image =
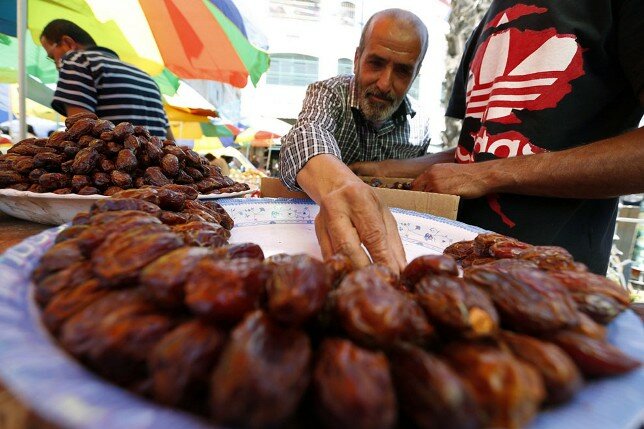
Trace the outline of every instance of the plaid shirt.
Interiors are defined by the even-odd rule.
[[[347,164],[362,161],[381,161],[387,159],[402,159],[418,157],[426,154],[430,139],[429,121],[414,111],[407,96],[398,110],[376,130],[365,118],[359,110],[354,75],[343,75],[314,83],[309,86],[297,122],[283,138],[280,159],[280,173],[283,183],[292,190],[299,190],[296,180],[296,176],[300,169],[313,157],[320,154],[332,154]]]

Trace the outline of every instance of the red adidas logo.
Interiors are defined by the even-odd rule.
[[[525,109],[530,110],[538,110],[555,107],[560,100],[571,91],[570,81],[584,74],[582,66],[581,50],[574,36],[557,34],[555,28],[539,31],[522,31],[512,28],[492,35],[482,44],[472,62],[467,87],[467,105],[466,116],[481,119],[482,122],[491,121],[506,123],[517,123],[521,121],[515,116],[515,112]]]

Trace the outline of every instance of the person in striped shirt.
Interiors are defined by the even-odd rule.
[[[280,175],[284,184],[292,190],[302,189],[321,206],[315,222],[317,236],[324,258],[340,251],[349,257],[356,266],[364,266],[372,261],[388,266],[397,272],[405,266],[406,258],[395,220],[389,210],[379,199],[372,188],[355,175],[347,164],[363,161],[380,161],[384,159],[415,158],[426,154],[430,138],[427,117],[417,113],[407,97],[407,92],[419,72],[428,44],[427,28],[418,17],[411,12],[399,9],[387,9],[372,16],[365,25],[354,58],[354,76],[339,76],[310,85],[297,121],[288,134],[283,137],[280,158]]]
[[[52,107],[61,114],[67,116],[82,112],[92,112],[102,119],[110,120],[116,124],[126,121],[136,125],[146,126],[151,134],[163,138],[173,139],[166,114],[163,108],[160,91],[157,85],[148,74],[133,66],[122,62],[114,51],[96,45],[95,41],[87,32],[71,21],[57,18],[45,26],[40,37],[40,41],[49,58],[54,61],[59,72],[59,79],[52,103]]]

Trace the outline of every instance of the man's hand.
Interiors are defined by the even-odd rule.
[[[355,183],[349,184],[327,194],[320,200],[320,211],[315,221],[316,232],[324,259],[326,259],[336,253],[342,253],[349,257],[356,266],[360,267],[368,265],[371,261],[361,244],[365,246],[373,262],[388,266],[396,272],[400,272],[406,264],[406,258],[395,220],[389,209],[382,204],[371,187],[363,183]]]
[[[412,190],[448,194],[458,195],[464,198],[477,198],[491,192],[486,176],[487,176],[489,163],[469,164],[443,163],[433,165],[427,168],[417,179],[412,182]]]
[[[321,154],[310,159],[297,175],[298,183],[312,199],[320,205],[320,211],[315,222],[318,240],[325,259],[335,253],[340,252],[348,256],[356,266],[361,267],[373,262],[385,265],[398,272],[406,265],[406,258],[395,220],[387,207],[382,204],[371,187],[364,183],[350,171],[348,167],[333,155]]]
[[[390,159],[378,162],[373,161],[367,162],[356,162],[348,166],[357,175],[382,177],[415,178],[421,174],[428,166],[438,163],[452,163],[454,160],[454,149],[449,149],[439,153],[424,155],[416,158],[402,159]]]

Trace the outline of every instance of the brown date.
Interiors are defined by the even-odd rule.
[[[355,270],[355,267],[352,261],[345,255],[341,253],[336,253],[326,260],[324,261],[331,284],[333,289],[337,288],[346,275]]]
[[[68,129],[72,127],[75,123],[82,119],[90,119],[97,120],[97,116],[94,113],[90,112],[80,112],[82,113],[78,113],[68,116],[65,121],[65,125]]]
[[[509,239],[511,240],[500,241],[496,242],[489,247],[488,251],[491,256],[498,259],[513,258],[517,258],[520,253],[526,249],[533,247],[532,245],[517,240]]]
[[[137,136],[141,136],[147,139],[148,139],[152,138],[148,130],[145,126],[137,125],[138,126],[134,126],[134,134]]]
[[[185,302],[193,313],[204,319],[228,323],[239,321],[248,313],[258,308],[260,298],[265,292],[265,286],[269,273],[267,267],[256,259],[215,260],[206,258],[200,260],[194,268],[185,285]]]
[[[78,140],[82,136],[86,135],[91,134],[93,128],[96,123],[96,119],[89,117],[85,117],[79,119],[75,121],[71,127],[67,127],[67,132],[70,140]]]
[[[115,125],[110,121],[109,120],[97,119],[95,122],[94,126],[92,129],[92,135],[96,137],[100,137],[103,132],[106,132],[111,131],[114,129]]]
[[[312,351],[309,339],[302,331],[280,327],[259,310],[248,315],[232,332],[228,343],[223,352],[210,380],[210,399],[212,416],[217,423],[252,428],[279,427],[295,410],[309,383]]]
[[[575,263],[571,254],[565,248],[554,246],[534,246],[520,252],[517,257],[521,259],[532,261],[538,265],[541,269],[549,271],[571,270],[576,271],[580,270],[585,271],[583,266]]]
[[[568,291],[574,300],[579,310],[585,313],[599,323],[607,324],[630,305],[630,297],[628,291],[615,282],[603,276],[588,272],[566,271],[556,271],[551,273]]]
[[[449,335],[454,335],[468,339],[473,339],[492,336],[497,333],[499,324],[498,315],[489,297],[470,283],[461,278],[442,275],[440,276],[425,276],[416,286],[416,300],[423,309],[432,323],[441,328]]]
[[[77,239],[72,239],[56,244],[46,251],[41,258],[39,265],[45,272],[54,272],[68,267],[74,263],[83,261],[85,259],[78,245]]]
[[[526,427],[536,414],[545,396],[545,392],[542,379],[535,369],[495,346],[479,343],[453,343],[445,348],[443,352],[446,360],[466,385],[470,387],[480,409],[484,427],[503,428],[513,429]]]
[[[76,174],[81,174],[85,175],[91,173],[99,159],[100,155],[97,150],[93,148],[88,147],[82,149],[75,155],[72,167],[72,171]]]
[[[368,346],[390,347],[401,341],[406,341],[424,344],[433,336],[434,330],[427,320],[420,306],[409,296],[393,287],[382,274],[382,267],[372,265],[353,272],[346,276],[338,288],[330,294],[335,304],[335,311],[340,323],[351,339]]]
[[[177,211],[181,211],[185,206],[186,201],[187,197],[183,192],[170,189],[166,187],[162,187],[158,189],[159,201],[159,205],[162,209],[166,210]]]
[[[93,195],[98,194],[101,192],[96,187],[92,186],[86,186],[82,188],[77,192],[80,195]]]
[[[61,188],[65,188],[70,184],[67,175],[60,173],[45,173],[39,177],[39,184],[43,190],[52,191]]]
[[[574,302],[569,294],[561,284],[547,273],[539,270],[516,267],[511,268],[506,272],[502,272],[487,265],[477,265],[464,270],[464,278],[472,282],[482,289],[490,296],[501,316],[502,322],[512,326],[514,330],[531,333],[545,333],[576,326],[579,322]]]
[[[0,187],[6,187],[10,185],[26,182],[26,178],[20,174],[16,172],[10,171],[0,171]]]
[[[365,350],[344,339],[329,338],[324,340],[319,350],[313,374],[313,390],[318,414],[326,428],[385,429],[393,428],[396,422],[397,404],[394,388],[391,378],[388,360],[383,353]]]
[[[155,188],[147,187],[149,188],[141,188],[125,190],[113,196],[113,198],[137,199],[146,201],[158,206],[160,205],[160,200],[158,190]]]
[[[179,160],[175,155],[167,154],[162,157],[161,162],[161,168],[164,173],[168,176],[173,177],[179,174],[180,169]]]
[[[502,331],[500,335],[501,340],[517,358],[529,364],[538,371],[543,379],[547,394],[547,402],[552,404],[566,402],[581,388],[583,381],[580,373],[574,363],[562,349],[555,345],[529,336],[506,331]]]
[[[118,170],[113,170],[110,174],[110,182],[114,185],[122,189],[124,188],[128,188],[132,186],[133,180],[131,175],[125,172]]]
[[[91,181],[89,177],[85,175],[73,175],[72,178],[71,184],[73,189],[78,190],[84,187],[89,186],[91,185]]]
[[[425,351],[419,347],[407,344],[398,347],[389,354],[392,376],[402,411],[420,428],[476,429],[480,427],[479,412],[472,393],[449,366],[439,358]]]
[[[68,136],[67,132],[63,131],[56,131],[50,135],[47,142],[45,143],[45,147],[51,147],[59,149],[63,149],[65,145],[64,142],[68,140]]]
[[[307,255],[302,254],[289,256],[279,263],[272,264],[270,276],[266,284],[268,313],[277,321],[291,325],[300,325],[316,316],[324,306],[327,296],[331,289],[330,279],[323,263]]]
[[[116,198],[112,197],[110,198],[99,200],[92,204],[90,211],[91,216],[92,215],[103,212],[110,211],[135,210],[149,213],[154,216],[158,215],[161,210],[157,205],[144,200],[132,198]]]
[[[27,175],[35,168],[35,164],[33,158],[25,157],[24,159],[20,159],[13,162],[13,170],[21,174]]]
[[[64,268],[54,272],[42,278],[34,278],[35,282],[35,289],[34,298],[39,305],[44,306],[56,295],[62,291],[69,288],[73,288],[86,281],[90,280],[94,276],[90,262],[83,260],[72,264]]]
[[[114,134],[114,138],[116,141],[123,142],[126,137],[134,133],[134,127],[131,123],[127,122],[122,122],[117,124],[112,131]]]
[[[193,200],[197,199],[198,195],[197,190],[189,186],[182,185],[176,184],[169,184],[162,187],[164,189],[168,189],[172,191],[179,192],[185,194],[187,200]]]
[[[136,289],[112,292],[90,304],[65,322],[61,329],[60,341],[67,350],[103,375],[118,383],[131,383],[142,378],[146,373],[146,361],[152,349],[175,324],[169,317],[156,313],[155,309],[146,301],[143,293]]]
[[[145,170],[144,177],[145,183],[150,185],[157,186],[161,186],[166,185],[171,183],[170,179],[167,178],[159,167],[149,167]]]
[[[181,238],[176,234],[168,232],[153,232],[145,233],[146,227],[141,227],[128,230],[122,234],[110,234],[93,253],[92,258],[94,265],[94,271],[97,276],[108,284],[116,287],[121,286],[138,279],[141,269],[159,257],[183,245]]]
[[[43,320],[49,331],[56,335],[65,321],[95,301],[106,295],[109,291],[102,287],[100,283],[97,279],[90,279],[73,287],[68,287],[56,294],[48,303],[43,311]]]
[[[212,254],[212,252],[208,249],[196,247],[181,247],[163,255],[148,265],[141,271],[140,282],[143,287],[154,301],[162,307],[171,308],[184,307],[184,287],[187,279],[192,273],[195,267],[200,260]]]
[[[490,257],[489,248],[495,243],[509,240],[513,240],[512,239],[504,235],[496,233],[482,233],[477,236],[473,241],[473,250],[476,255],[483,257]]]
[[[48,152],[41,152],[34,155],[33,160],[35,168],[43,168],[52,171],[60,168],[61,163],[65,161],[64,155]]]
[[[583,374],[589,377],[597,377],[617,375],[630,371],[641,366],[641,362],[625,354],[616,347],[603,340],[588,337],[576,332],[568,331],[560,331],[546,338],[563,349],[572,359]]]
[[[127,172],[131,172],[135,170],[138,164],[137,159],[133,152],[129,149],[123,149],[118,152],[115,164],[115,168],[122,171]]]
[[[429,274],[438,275],[459,276],[458,267],[455,260],[452,257],[443,255],[424,255],[414,259],[406,266],[401,274],[400,283],[409,291],[413,291],[416,284],[425,276]]]
[[[173,406],[189,406],[207,397],[208,387],[208,379],[223,349],[226,338],[225,332],[213,326],[194,320],[182,324],[166,334],[163,338],[152,350],[148,360],[148,364],[153,380],[153,394],[155,399],[163,404]]]
[[[107,173],[97,171],[92,174],[92,181],[94,186],[98,188],[105,188],[111,184],[111,175]]]

